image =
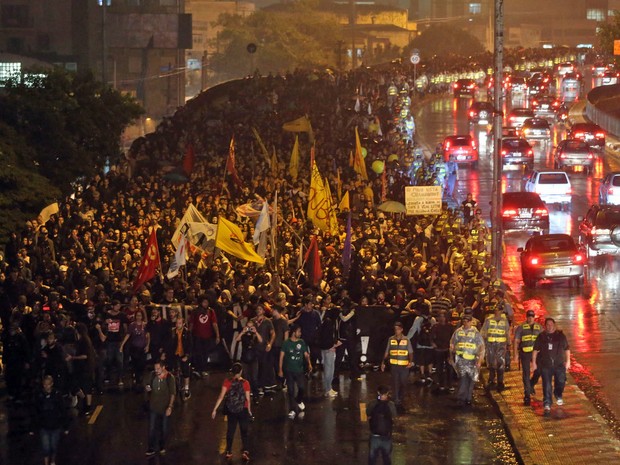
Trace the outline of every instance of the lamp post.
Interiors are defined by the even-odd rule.
[[[502,139],[503,105],[503,97],[502,93],[503,83],[503,9],[504,0],[495,0],[494,15],[495,19],[494,36],[494,104],[495,110],[493,124],[494,149],[493,160],[492,219],[492,247],[493,263],[497,270],[499,276],[501,276],[502,266],[502,223],[501,212],[502,194],[501,187],[502,165],[501,147]]]

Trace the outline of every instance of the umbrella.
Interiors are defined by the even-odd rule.
[[[404,213],[406,210],[405,206],[401,203],[396,201],[390,200],[384,202],[376,208],[384,212],[397,213]]]

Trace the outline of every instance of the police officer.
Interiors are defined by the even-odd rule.
[[[465,314],[462,319],[463,325],[454,332],[450,342],[450,351],[454,367],[459,378],[459,382],[457,394],[457,401],[459,406],[467,405],[471,405],[474,385],[478,378],[482,361],[484,357],[485,349],[483,338],[477,329],[472,326],[472,316]]]
[[[413,365],[413,349],[410,341],[403,333],[403,324],[399,321],[394,322],[394,336],[389,337],[381,367],[381,371],[385,371],[385,361],[389,362],[392,379],[392,390],[397,408],[402,409],[403,398],[409,374],[409,370]]]
[[[499,306],[495,306],[493,316],[486,319],[481,332],[486,344],[486,362],[489,369],[489,382],[487,386],[489,390],[497,387],[498,393],[504,389],[504,374],[507,350],[509,346],[509,338],[510,324],[507,318],[502,313],[502,308]],[[497,384],[494,382],[497,376]]]
[[[521,363],[522,373],[522,378],[524,389],[524,406],[530,406],[530,397],[533,392],[533,383],[530,377],[530,365],[532,360],[534,344],[539,334],[543,331],[543,327],[535,321],[535,313],[533,309],[526,312],[526,321],[517,327],[515,331],[515,359],[517,356],[517,351]],[[538,373],[534,372],[533,377],[538,378]]]

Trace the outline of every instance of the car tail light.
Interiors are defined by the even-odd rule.
[[[603,138],[605,137],[605,133],[603,132],[598,132],[594,135],[598,138]]]
[[[454,89],[458,89],[459,88],[459,84],[458,83],[454,83],[453,85]]]
[[[533,100],[531,104],[532,106],[533,107],[537,107],[539,106],[539,102],[535,100],[534,101]]]
[[[511,116],[510,119],[510,121],[515,121],[517,118],[515,116]]]
[[[530,265],[536,266],[540,264],[540,260],[539,257],[531,257],[529,261],[530,263]]]
[[[472,83],[471,85],[468,85],[467,88],[469,89],[473,89],[475,87]]]
[[[473,110],[472,109],[469,113],[470,117],[474,117],[476,114],[477,113]]]
[[[523,133],[526,135],[531,131],[527,128],[525,128],[524,130],[523,128]]]
[[[576,264],[580,264],[584,262],[584,258],[583,254],[579,253],[576,253],[573,257],[573,263]]]
[[[473,150],[476,150],[476,143],[473,139],[471,142],[471,146]]]
[[[445,148],[447,151],[450,147],[450,141],[447,141],[445,144]]]
[[[517,215],[517,213],[516,209],[511,209],[509,208],[504,210],[502,214],[503,217],[512,217]]]
[[[572,194],[572,188],[569,187],[569,189],[568,187],[565,193],[568,194]]]
[[[602,236],[608,235],[610,234],[610,230],[608,229],[592,227],[591,232],[593,235]]]
[[[506,150],[502,150],[501,152],[502,156],[503,156],[507,155],[507,151]]]
[[[562,159],[566,158],[566,154],[565,153],[561,153],[560,156],[561,160]]]
[[[529,156],[533,156],[533,150],[529,149],[531,150],[528,150],[527,155]]]
[[[585,133],[583,132],[576,132],[574,135],[575,138],[581,139],[585,137]]]
[[[614,189],[610,187],[608,190],[608,195],[614,195]]]
[[[590,151],[588,154],[588,158],[587,156],[588,159],[592,159],[594,158],[592,153]]]
[[[544,216],[548,216],[548,210],[545,208],[537,208],[534,213],[535,215]]]

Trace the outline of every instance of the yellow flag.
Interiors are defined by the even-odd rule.
[[[356,125],[355,130],[356,144],[354,162],[353,169],[360,175],[363,180],[368,180],[368,177],[366,168],[365,161],[362,154],[362,148],[361,144],[358,130]]]
[[[261,138],[260,135],[257,130],[256,130],[253,126],[252,131],[258,143],[265,160],[269,161],[270,157],[268,151]]]
[[[298,176],[299,164],[299,142],[297,134],[295,140],[291,156],[289,167],[289,173],[295,182]]]
[[[304,116],[288,122],[283,124],[283,130],[290,132],[306,132],[311,133],[312,129],[310,122],[307,116]]]
[[[236,257],[250,262],[254,262],[264,264],[265,260],[256,253],[253,246],[243,240],[243,235],[240,229],[233,223],[220,216],[218,219],[218,225],[216,237],[216,247]]]
[[[331,196],[329,186],[321,176],[316,163],[312,162],[310,194],[308,200],[307,217],[313,221],[314,226],[325,232],[337,233],[337,222],[334,209],[333,209]]]
[[[349,191],[346,191],[339,204],[338,208],[340,212],[347,211],[345,210],[350,210],[349,193]]]
[[[274,145],[271,160],[270,165],[271,163],[271,171],[273,176],[276,177],[278,174],[278,160],[275,147]]]

